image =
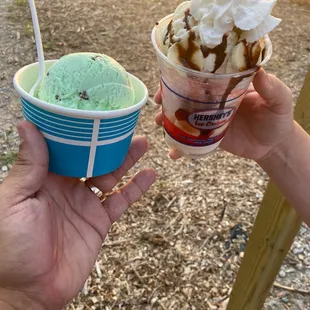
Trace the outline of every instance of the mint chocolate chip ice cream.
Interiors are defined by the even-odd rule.
[[[49,103],[69,108],[85,110],[102,111],[107,111],[120,109],[132,106],[134,103],[135,96],[131,81],[125,69],[117,62],[106,55],[93,53],[75,53],[63,57],[56,62],[49,70],[38,88],[36,95],[39,99]]]

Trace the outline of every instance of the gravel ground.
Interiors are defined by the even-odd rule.
[[[66,309],[133,309],[217,309],[222,301],[228,297],[242,259],[244,249],[262,199],[268,179],[262,170],[253,162],[237,158],[221,150],[211,157],[197,161],[181,160],[175,163],[166,157],[167,148],[164,143],[161,130],[152,121],[157,108],[149,104],[143,111],[137,133],[145,135],[149,138],[151,145],[150,151],[125,179],[142,167],[154,167],[158,174],[158,181],[148,194],[129,211],[112,229],[98,258],[98,268],[94,269],[82,292]],[[46,1],[37,1],[47,59],[57,58],[70,52],[89,51],[105,53],[113,57],[147,84],[151,95],[155,93],[158,83],[158,73],[155,56],[150,40],[150,32],[156,21],[173,10],[180,1],[172,0],[168,3],[151,0],[112,1],[88,0]],[[15,71],[20,67],[34,61],[36,57],[30,18],[26,0],[0,0],[0,20],[2,31],[0,39],[0,181],[4,178],[16,156],[18,141],[15,126],[22,117],[18,100],[13,90],[11,81]],[[283,18],[283,23],[271,36],[274,46],[274,56],[266,68],[281,78],[293,91],[296,101],[309,65],[310,49],[310,2],[282,0],[275,8],[274,15]],[[273,288],[265,309],[310,309],[310,294],[299,290],[306,290],[310,283],[310,230],[304,226],[297,238],[281,270],[277,282],[294,289]]]

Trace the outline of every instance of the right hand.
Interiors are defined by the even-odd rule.
[[[272,154],[293,135],[295,125],[293,117],[293,102],[291,90],[275,76],[266,73],[262,68],[253,79],[253,87],[251,86],[246,94],[226,135],[220,147],[229,152],[244,158],[252,159],[258,162],[268,157]],[[169,156],[173,159],[178,159],[181,155],[177,150],[171,150]],[[162,111],[156,115],[155,121],[158,125],[162,125]],[[160,104],[161,102],[161,95],[159,91],[155,94],[155,101]]]

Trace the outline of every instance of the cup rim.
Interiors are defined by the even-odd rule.
[[[146,103],[148,99],[148,90],[144,83],[139,79],[132,74],[128,73],[130,79],[137,81],[144,89],[144,96],[142,100],[136,104],[127,108],[109,111],[102,111],[82,110],[74,109],[63,107],[48,103],[30,95],[26,91],[22,89],[18,81],[19,76],[26,70],[34,66],[38,66],[40,63],[36,62],[23,67],[16,72],[13,79],[13,84],[15,89],[20,96],[38,107],[48,111],[63,115],[68,116],[79,118],[90,118],[92,119],[97,118],[106,119],[115,118],[128,115],[137,111],[141,109]],[[57,58],[53,60],[46,60],[45,63],[49,63],[56,62]]]
[[[270,59],[272,55],[273,51],[272,43],[268,34],[265,35],[264,38],[267,46],[269,46],[269,49],[264,60],[260,64],[254,68],[252,68],[242,72],[240,72],[225,74],[203,72],[187,68],[180,65],[168,58],[160,49],[156,41],[156,33],[158,26],[166,20],[173,18],[173,13],[164,17],[159,21],[157,22],[152,31],[151,37],[153,45],[157,53],[157,55],[174,67],[179,70],[185,73],[189,73],[198,77],[205,78],[221,79],[226,78],[233,78],[245,76],[250,75],[256,72],[267,63]]]

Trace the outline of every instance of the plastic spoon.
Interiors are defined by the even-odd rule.
[[[33,96],[36,89],[45,75],[46,72],[45,67],[44,54],[39,24],[36,8],[34,0],[29,0],[29,4],[30,4],[32,18],[36,44],[39,64],[39,73],[38,78],[36,82],[30,91],[30,95]]]

